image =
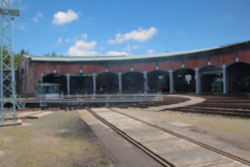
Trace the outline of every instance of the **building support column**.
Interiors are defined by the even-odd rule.
[[[67,95],[70,95],[70,74],[68,73],[66,74],[67,82]]]
[[[118,72],[118,82],[119,86],[118,84],[119,88],[119,94],[122,94],[122,73],[120,72]]]
[[[40,77],[41,83],[43,83],[43,79],[44,75],[42,72],[40,76],[41,78]]]
[[[173,72],[170,68],[169,73],[169,89],[170,87],[169,91],[170,89],[169,93],[172,94],[173,94],[174,90],[173,79]]]
[[[196,85],[196,94],[199,94],[200,93],[200,89],[198,88],[200,88],[199,83],[200,83],[199,72],[199,68],[197,67],[196,66],[195,71]]]
[[[227,78],[226,69],[226,65],[224,64],[222,65],[223,75],[223,94],[227,94]]]
[[[93,94],[96,94],[96,73],[93,73],[92,78],[93,76]]]
[[[144,94],[147,94],[148,86],[147,76],[147,72],[145,71],[143,72],[144,76]]]

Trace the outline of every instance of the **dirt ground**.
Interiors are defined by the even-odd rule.
[[[118,161],[111,155],[109,151],[106,151],[100,141],[88,126],[84,122],[76,112],[72,111],[65,112],[60,111],[37,120],[24,120],[24,124],[21,126],[0,128],[0,167],[42,167],[46,166],[53,167],[63,167],[108,166],[116,166]],[[128,107],[124,113],[134,116],[146,121],[155,123],[156,122],[163,125],[172,126],[171,123],[185,123],[191,126],[187,128],[178,128],[187,131],[195,132],[198,136],[203,134],[213,136],[217,140],[227,143],[240,150],[243,150],[247,153],[245,157],[250,157],[250,143],[250,119],[230,118],[226,117],[177,112],[165,111],[161,112],[149,111],[142,109],[153,105],[151,104],[146,105],[142,104],[135,107],[144,107],[142,108]],[[178,103],[187,101],[187,98],[179,98],[165,97],[163,103],[156,104],[154,106]]]
[[[0,128],[0,167],[57,167],[103,166],[114,166],[114,161],[106,154],[95,135],[85,123],[80,118],[76,112],[65,112],[61,111],[37,120],[25,120],[23,126]]]
[[[154,106],[169,105],[178,103],[185,102],[189,100],[188,98],[180,97],[176,97],[164,96],[162,100],[163,101],[157,102],[148,103],[138,104],[131,105],[134,107],[146,108],[149,107]]]
[[[213,136],[219,140],[230,144],[242,150],[246,151],[250,153],[250,119],[231,118],[227,117],[215,116],[197,114],[166,111],[160,112],[148,111],[138,108],[128,108],[124,113],[131,115],[143,120],[151,122],[168,123],[176,122],[185,123],[192,126],[189,130],[202,134],[207,134]]]

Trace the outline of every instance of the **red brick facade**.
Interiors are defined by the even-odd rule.
[[[168,57],[153,58],[132,60],[118,61],[109,61],[95,62],[97,61],[89,62],[51,62],[24,60],[22,61],[29,61],[29,67],[25,66],[26,74],[30,76],[27,82],[31,83],[30,84],[30,92],[33,92],[35,83],[40,80],[42,75],[44,76],[48,74],[55,73],[64,74],[62,75],[79,73],[81,72],[91,74],[96,73],[97,75],[104,72],[108,72],[119,73],[117,72],[125,73],[131,71],[144,72],[144,71],[148,72],[153,71],[157,69],[167,71],[171,69],[174,71],[183,68],[195,69],[197,67],[200,69],[208,65],[213,65],[217,66],[222,67],[223,64],[227,66],[238,61],[239,62],[245,62],[250,63],[250,44],[244,42],[244,48],[238,47],[231,50],[227,48],[214,50],[210,51],[183,55],[179,55]],[[20,71],[24,67],[19,67]],[[28,57],[24,59],[29,59]],[[232,46],[228,47],[231,48]]]

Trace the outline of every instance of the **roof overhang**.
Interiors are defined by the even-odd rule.
[[[139,55],[115,56],[92,56],[72,57],[55,57],[35,56],[26,56],[24,57],[29,58],[32,60],[30,61],[35,61],[54,62],[92,62],[111,61],[126,61],[147,59],[166,58],[178,56],[187,55],[197,54],[211,51],[215,51],[221,49],[228,48],[239,45],[244,44],[249,44],[250,42],[250,41],[246,41],[242,42],[236,43],[233,44],[210,48],[205,49],[193,50],[191,51],[175,52],[160,53],[154,54]]]

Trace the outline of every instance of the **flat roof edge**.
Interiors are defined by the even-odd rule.
[[[37,56],[33,56],[23,55],[27,58],[29,58],[33,61],[40,61],[63,62],[77,62],[81,61],[84,62],[111,61],[119,61],[134,60],[147,59],[162,58],[166,58],[171,57],[184,55],[189,54],[195,54],[203,52],[213,51],[214,50],[221,49],[229,47],[232,47],[237,45],[250,43],[250,40],[246,41],[241,42],[226,45],[222,45],[218,47],[217,47],[202,49],[188,51],[172,52],[160,53],[141,55],[130,55],[124,56],[126,55],[116,56],[95,56],[69,57],[53,57]]]

